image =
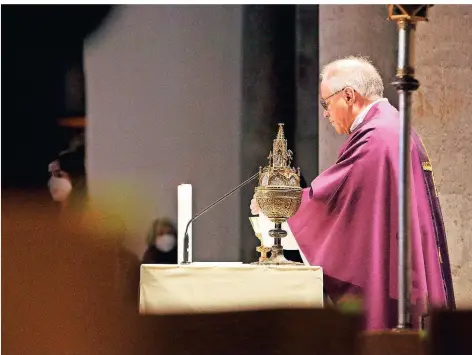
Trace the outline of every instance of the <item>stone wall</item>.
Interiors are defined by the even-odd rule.
[[[413,124],[422,138],[432,161],[434,174],[442,207],[447,234],[457,304],[459,307],[472,306],[472,209],[472,161],[467,160],[472,148],[472,119],[469,106],[472,102],[472,88],[470,84],[472,72],[472,7],[467,5],[437,5],[430,9],[429,22],[417,25],[416,48],[416,75],[421,85],[413,100]]]
[[[93,200],[123,217],[128,230],[125,245],[140,257],[145,249],[145,239],[153,219],[159,217],[177,218],[177,185],[190,182],[193,186],[193,212],[197,213],[240,183],[241,77],[242,6],[175,6],[118,6],[100,29],[85,44],[84,55],[87,95],[87,165],[90,189]],[[237,192],[217,208],[212,209],[193,225],[193,261],[239,261],[240,200]]]

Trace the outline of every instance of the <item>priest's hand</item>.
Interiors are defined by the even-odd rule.
[[[253,198],[252,198],[250,206],[251,212],[254,215],[258,215],[260,212],[260,208],[256,200],[255,196],[255,194]]]

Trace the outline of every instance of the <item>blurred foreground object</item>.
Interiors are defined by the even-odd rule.
[[[390,330],[370,332],[363,333],[360,339],[360,355],[375,355],[379,354],[388,355],[467,355],[472,353],[472,346],[470,340],[470,330],[472,327],[472,310],[459,310],[455,311],[447,310],[433,309],[431,313],[431,324],[428,331],[422,334],[415,330],[406,329],[400,330]]]
[[[139,259],[121,246],[122,228],[106,218],[97,220],[90,214],[85,218],[80,218],[74,213],[62,213],[59,218],[47,191],[2,191],[2,353],[39,355],[54,354],[90,354],[121,355],[138,353],[150,355],[155,347],[152,322],[138,315],[136,308],[139,279]]]
[[[451,354],[458,355],[465,355],[472,354],[472,345],[470,337],[470,332],[472,328],[472,310],[468,309],[469,310],[458,310],[454,311],[446,310],[432,310],[430,329],[427,334],[427,338],[429,345],[429,355],[447,355]]]
[[[375,331],[363,333],[360,337],[360,355],[429,355],[426,350],[428,348],[425,340],[421,338],[417,331],[411,330],[395,331],[384,330],[386,331]]]
[[[275,355],[351,355],[355,354],[358,341],[358,334],[360,321],[358,317],[339,313],[332,310],[312,309],[276,309],[268,310],[207,314],[191,314],[175,316],[156,317],[156,321],[162,325],[160,332],[160,342],[155,354],[227,355],[250,355],[254,354]]]

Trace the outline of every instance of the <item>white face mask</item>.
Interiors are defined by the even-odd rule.
[[[66,200],[68,197],[72,189],[72,186],[69,180],[65,178],[63,178],[52,176],[50,179],[48,184],[51,195],[54,201],[62,202]]]
[[[157,237],[155,243],[155,247],[159,250],[163,252],[168,252],[172,250],[175,247],[176,243],[176,237],[172,234],[164,234],[164,235]]]

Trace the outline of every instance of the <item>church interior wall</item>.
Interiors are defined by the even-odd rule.
[[[127,227],[126,246],[140,257],[144,251],[146,234],[154,218],[161,217],[177,218],[177,184],[188,183],[193,185],[193,213],[198,212],[239,183],[240,163],[239,155],[241,78],[241,53],[242,19],[240,6],[118,6],[101,27],[85,44],[84,57],[86,80],[88,126],[87,131],[87,164],[91,197],[101,206],[122,216]],[[236,194],[225,201],[224,207],[211,210],[193,225],[194,245],[194,261],[239,261],[239,200]]]

